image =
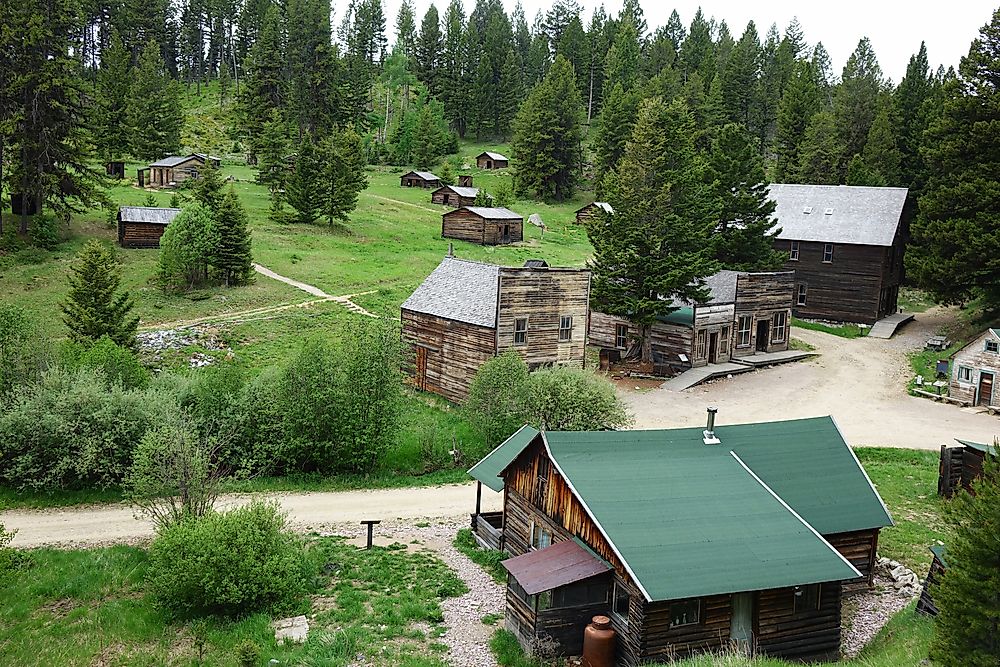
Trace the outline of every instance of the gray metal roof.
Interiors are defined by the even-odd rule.
[[[481,157],[485,155],[491,159],[495,160],[510,161],[507,157],[501,154],[493,152],[485,151],[476,157]]]
[[[415,175],[424,180],[433,181],[438,181],[441,179],[434,174],[430,172],[422,171],[412,171],[402,175],[404,176]]]
[[[486,327],[495,327],[498,296],[499,266],[450,257],[446,257],[402,305],[402,309]]]
[[[439,190],[447,189],[462,197],[470,197],[475,198],[478,194],[480,189],[477,187],[470,187],[446,185],[439,189]]]
[[[141,207],[121,207],[119,210],[120,218],[123,222],[127,222],[157,224],[168,225],[182,210],[177,208]]]
[[[770,184],[770,197],[777,203],[775,216],[780,227],[779,239],[790,240],[882,246],[891,246],[895,237],[907,195],[907,188],[854,186],[803,185],[796,184]]]
[[[584,210],[591,206],[595,206],[601,209],[606,213],[614,215],[614,209],[609,203],[605,202],[599,202],[595,201],[585,205],[575,212],[579,212]]]
[[[734,303],[736,299],[737,280],[741,272],[729,270],[723,270],[704,279],[700,282],[708,287],[710,292],[709,299],[704,305],[713,305]],[[674,298],[670,304],[675,307],[692,306],[692,302]]]
[[[193,155],[187,155],[183,156],[169,156],[161,159],[149,165],[152,167],[172,167],[192,159],[198,159],[203,161],[203,158]]]
[[[494,207],[479,207],[474,206],[470,207],[463,207],[467,210],[472,212],[476,215],[488,219],[511,219],[524,220],[521,215],[506,208]]]

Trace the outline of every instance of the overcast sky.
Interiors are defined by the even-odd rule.
[[[689,25],[697,8],[701,5],[706,16],[726,21],[735,39],[739,37],[749,20],[754,20],[762,38],[771,24],[776,23],[782,32],[793,16],[797,16],[810,45],[821,40],[830,54],[837,74],[861,37],[868,36],[871,40],[884,73],[897,83],[903,75],[909,58],[919,47],[921,40],[926,41],[932,67],[957,65],[982,26],[988,23],[1000,0],[953,0],[949,2],[922,0],[840,0],[832,2],[777,0],[754,2],[743,0],[688,1],[684,0],[641,0],[650,30],[666,23],[672,9],[676,8],[685,26]],[[584,24],[588,22],[594,8],[603,3],[609,13],[617,14],[622,4],[621,0],[578,0],[584,7]],[[391,45],[400,0],[383,0]],[[521,0],[530,25],[538,9],[546,11],[551,4],[551,0]],[[432,0],[414,0],[417,12],[417,26]],[[442,16],[450,0],[434,0]],[[475,6],[475,0],[463,0],[466,14]],[[517,0],[502,0],[508,12],[514,8]],[[348,0],[333,0],[338,13]]]

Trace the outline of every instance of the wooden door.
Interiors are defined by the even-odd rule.
[[[717,332],[712,332],[709,336],[708,363],[717,363],[718,361],[719,333]]]
[[[991,406],[992,404],[994,377],[993,373],[981,372],[980,375],[979,388],[978,405],[983,406]]]
[[[415,384],[418,389],[426,390],[427,386],[427,349],[422,347],[416,347],[415,377]]]
[[[759,319],[757,325],[756,351],[767,352],[770,333],[769,319]]]
[[[737,593],[732,595],[731,640],[734,646],[743,651],[749,651],[753,645],[754,593]]]
[[[510,238],[510,225],[506,224],[503,226],[502,243],[510,243],[511,239]]]

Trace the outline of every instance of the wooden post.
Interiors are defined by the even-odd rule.
[[[477,481],[476,506],[476,510],[475,512],[477,516],[481,514],[482,483]]]
[[[373,545],[373,526],[377,524],[381,524],[379,520],[370,520],[366,521],[361,521],[361,524],[367,526],[367,540],[366,549],[371,549]]]
[[[939,478],[938,483],[938,495],[945,497],[950,497],[950,455],[947,450],[947,446],[942,444],[940,448]]]

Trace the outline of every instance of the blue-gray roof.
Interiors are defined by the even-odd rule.
[[[786,184],[771,184],[769,190],[771,199],[776,203],[775,217],[780,228],[778,239],[816,242],[884,246],[891,246],[895,238],[908,192],[907,188],[883,187]]]
[[[506,208],[498,207],[479,207],[473,206],[464,208],[476,215],[488,219],[512,219],[523,220],[523,216]]]
[[[486,327],[494,327],[496,323],[500,266],[450,257],[446,257],[402,305],[402,309]]]

